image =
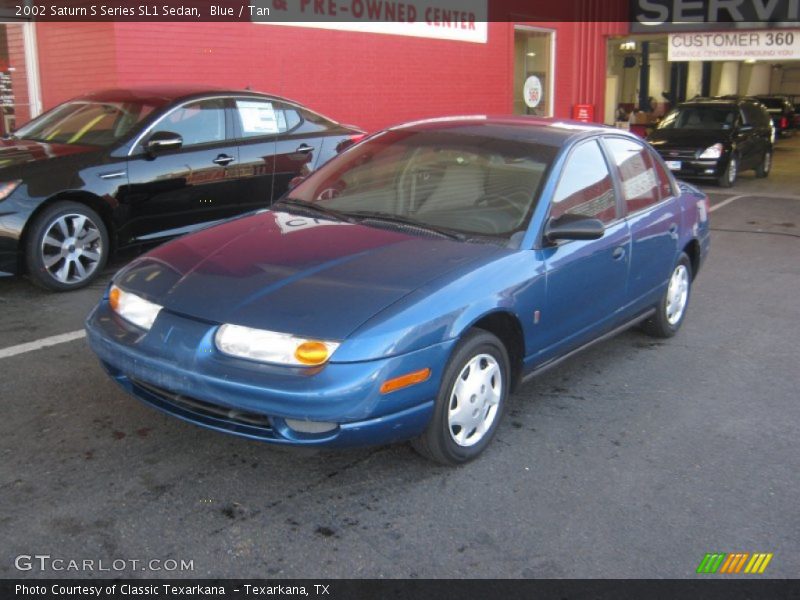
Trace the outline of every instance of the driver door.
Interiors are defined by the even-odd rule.
[[[561,173],[558,185],[551,201],[549,218],[556,218],[565,214],[577,214],[601,220],[606,228],[603,237],[595,240],[563,240],[553,244],[544,243],[541,253],[546,265],[546,303],[541,315],[542,327],[533,329],[533,339],[529,340],[529,347],[537,349],[536,363],[540,365],[586,343],[606,331],[611,329],[619,322],[621,309],[625,305],[631,241],[627,223],[622,217],[609,168],[598,142],[591,140],[582,143],[572,150]]]
[[[129,185],[122,189],[119,199],[120,204],[127,214],[126,238],[155,239],[187,232],[202,224],[230,216],[229,204],[238,196],[238,148],[232,132],[227,98],[215,98],[189,102],[174,109],[160,120],[134,149],[128,168]],[[179,134],[184,139],[180,149],[152,155],[147,153],[144,146],[152,133],[165,131]]]

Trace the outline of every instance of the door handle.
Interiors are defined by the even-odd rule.
[[[297,154],[298,153],[306,154],[311,152],[315,149],[313,147],[306,145],[308,144],[302,143],[296,150]]]
[[[234,161],[235,159],[229,155],[223,154],[218,155],[212,162],[218,165],[225,166]]]
[[[624,257],[626,252],[624,246],[619,246],[614,249],[614,250],[612,254],[612,258],[615,260],[620,260]]]
[[[670,225],[669,230],[670,237],[677,238],[678,226],[678,225],[674,223]]]

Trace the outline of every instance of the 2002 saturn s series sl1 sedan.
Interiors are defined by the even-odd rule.
[[[447,465],[473,459],[488,445],[498,425],[510,390],[520,381],[598,339],[638,322],[653,335],[671,337],[684,321],[691,284],[709,249],[708,199],[692,187],[676,183],[652,148],[628,134],[607,128],[528,118],[455,117],[408,124],[372,135],[313,173],[271,208],[180,238],[143,256],[121,270],[86,322],[90,344],[111,376],[126,390],[158,409],[205,427],[275,443],[339,446],[383,443],[411,439],[421,453]]]

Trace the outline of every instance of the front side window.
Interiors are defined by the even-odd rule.
[[[566,214],[577,215],[600,219],[603,223],[610,223],[616,219],[616,202],[612,179],[602,152],[596,140],[580,144],[569,156],[560,178],[553,200],[550,217],[556,219]]]
[[[627,213],[633,213],[652,205],[660,201],[659,184],[652,158],[646,148],[637,142],[621,138],[606,138],[605,142],[611,154],[622,188],[622,196],[625,203]]]
[[[60,106],[31,122],[17,131],[14,137],[42,142],[99,146],[109,146],[123,138],[154,111],[155,106],[136,102],[73,101]]]
[[[158,130],[168,131],[181,135],[184,147],[223,141],[226,139],[225,120],[225,101],[221,99],[210,99],[190,103],[177,108],[170,113],[156,126]]]

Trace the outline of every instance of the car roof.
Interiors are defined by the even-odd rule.
[[[249,90],[238,90],[188,84],[176,85],[160,85],[107,89],[99,90],[73,99],[77,100],[114,101],[137,101],[158,106],[169,104],[175,101],[210,95],[227,95],[267,97],[278,100],[289,101],[282,97]]]
[[[630,133],[608,126],[555,118],[536,117],[523,115],[506,116],[460,115],[426,119],[400,124],[389,129],[394,130],[431,131],[451,130],[463,133],[511,139],[529,143],[534,142],[548,146],[559,147],[583,137],[601,133],[613,133],[633,137]]]

